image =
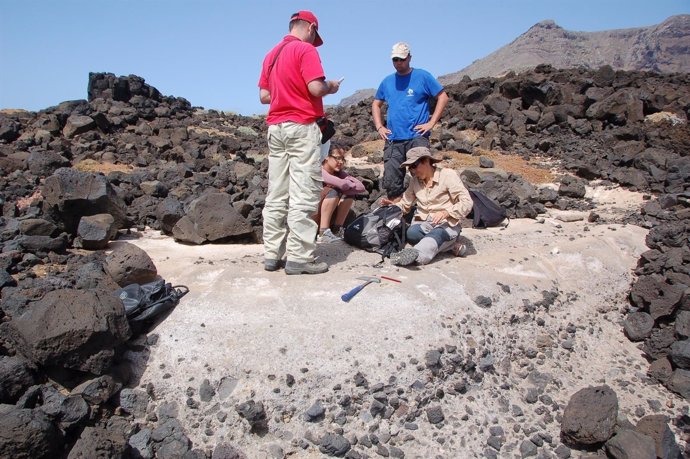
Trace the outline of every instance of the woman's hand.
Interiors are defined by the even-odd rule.
[[[391,200],[387,198],[382,198],[380,202],[382,206],[385,206],[394,204],[395,203]]]
[[[432,218],[431,223],[434,225],[438,225],[449,217],[449,212],[445,210],[444,210],[433,213],[431,216]]]

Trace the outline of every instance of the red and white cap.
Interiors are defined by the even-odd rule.
[[[323,44],[323,41],[319,34],[318,29],[318,19],[311,11],[301,10],[291,16],[291,21],[298,20],[302,20],[314,25],[316,30],[316,36],[314,41],[313,46],[317,47]]]

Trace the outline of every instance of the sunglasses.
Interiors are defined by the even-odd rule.
[[[421,161],[421,159],[418,159],[413,163],[408,166],[410,170],[411,169],[416,169],[419,165]]]
[[[408,58],[404,58],[394,57],[392,59],[393,62],[401,62],[406,60]]]
[[[341,156],[330,156],[330,158],[331,158],[338,162],[344,162],[345,160],[345,158]]]

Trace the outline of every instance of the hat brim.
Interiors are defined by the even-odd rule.
[[[441,159],[432,156],[426,155],[419,157],[415,159],[411,159],[404,162],[400,165],[400,168],[405,168],[419,160],[426,157],[430,159],[431,163],[436,163],[442,161]]]
[[[315,39],[313,45],[315,47],[321,46],[323,43],[323,41],[319,34],[318,29],[316,30]]]
[[[408,54],[395,54],[395,53],[391,55],[391,58],[396,58],[405,59],[409,56],[409,52]]]

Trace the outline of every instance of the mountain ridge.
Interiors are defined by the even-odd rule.
[[[562,28],[552,20],[540,21],[510,43],[459,71],[439,77],[439,81],[443,84],[457,83],[466,75],[471,78],[496,77],[511,71],[519,73],[542,64],[548,64],[556,68],[571,68],[583,66],[594,69],[608,64],[616,70],[628,70],[651,71],[661,73],[690,72],[690,15],[675,15],[658,24],[646,27],[619,29],[591,32],[577,32]]]

